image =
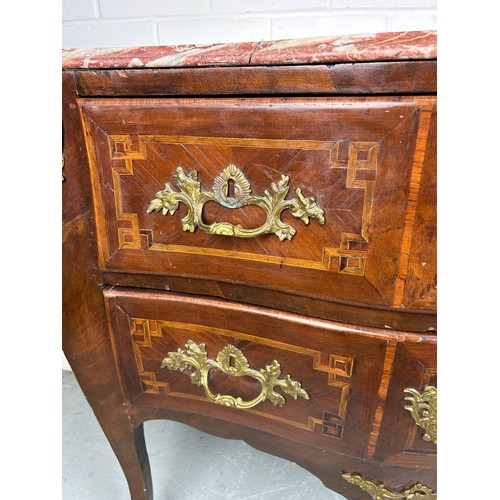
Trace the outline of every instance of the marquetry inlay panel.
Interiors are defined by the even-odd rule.
[[[148,160],[148,145],[211,145],[216,148],[222,144],[230,148],[266,148],[276,153],[280,150],[293,150],[295,155],[306,154],[310,151],[324,152],[326,166],[342,171],[344,178],[338,184],[338,192],[333,196],[337,206],[332,208],[336,221],[340,221],[340,227],[359,228],[357,232],[339,232],[339,243],[337,247],[326,246],[322,248],[319,261],[308,260],[295,257],[271,256],[267,255],[266,260],[270,262],[363,276],[368,245],[368,230],[372,209],[374,188],[376,177],[378,143],[345,143],[342,148],[347,150],[345,157],[339,156],[340,144],[323,141],[294,141],[242,139],[230,139],[194,137],[140,136],[133,137],[134,147],[130,136],[109,135],[110,160],[120,160],[112,162],[113,186],[116,210],[118,238],[120,248],[146,248],[159,251],[222,255],[226,256],[230,253],[232,257],[257,260],[262,256],[253,253],[202,248],[168,244],[156,241],[154,231],[149,228],[140,228],[138,222],[138,214],[123,212],[123,194],[119,176],[134,174],[134,160]],[[237,165],[252,173],[253,165]],[[360,190],[364,192],[361,197],[356,191],[345,194],[347,190]],[[357,212],[352,210],[352,204],[357,207]],[[173,225],[177,223],[172,220],[169,224]],[[350,212],[343,216],[344,211]]]
[[[136,367],[145,394],[155,394],[174,395],[178,397],[202,401],[206,401],[206,397],[191,393],[179,392],[168,382],[158,380],[157,375],[163,373],[159,368],[159,361],[157,370],[145,370],[143,355],[146,350],[153,347],[154,338],[161,339],[164,335],[169,336],[168,332],[180,328],[193,332],[229,336],[242,340],[258,341],[262,345],[287,351],[303,353],[311,358],[311,369],[327,373],[325,384],[335,389],[336,398],[330,398],[332,403],[327,411],[323,411],[323,419],[309,415],[305,421],[300,422],[288,420],[280,416],[275,416],[258,409],[251,409],[245,410],[272,419],[277,418],[280,422],[309,431],[322,430],[323,434],[341,439],[346,420],[346,414],[351,377],[354,364],[354,358],[330,354],[328,358],[328,365],[321,362],[322,357],[320,351],[308,350],[300,350],[296,347],[279,342],[274,342],[241,333],[181,323],[138,318],[130,318],[130,330]],[[338,405],[332,404],[338,398]]]

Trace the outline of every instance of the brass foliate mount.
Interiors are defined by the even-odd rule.
[[[175,191],[169,182],[165,185],[165,189],[158,192],[147,209],[147,213],[154,211],[161,211],[163,215],[173,215],[178,208],[180,203],[184,203],[188,209],[188,213],[182,220],[182,230],[193,232],[196,227],[209,234],[227,235],[243,238],[252,238],[265,234],[276,234],[281,241],[285,239],[290,240],[297,231],[294,227],[283,222],[280,217],[282,212],[287,209],[297,218],[308,224],[311,217],[317,219],[320,224],[324,224],[324,210],[320,208],[313,197],[304,197],[299,187],[293,198],[286,199],[289,189],[289,177],[282,174],[278,182],[272,183],[269,190],[265,190],[262,196],[252,196],[250,185],[244,174],[234,164],[230,164],[216,177],[211,191],[202,191],[198,176],[198,172],[194,170],[186,174],[182,167],[178,167],[174,176],[179,191]],[[245,228],[240,225],[227,222],[215,222],[207,225],[203,220],[202,213],[204,205],[209,201],[214,201],[229,209],[239,208],[250,205],[258,206],[266,212],[267,218],[264,224],[256,228]],[[229,184],[231,180],[234,190],[234,196],[229,195]]]
[[[299,396],[305,399],[310,398],[299,382],[292,380],[289,375],[282,379],[277,378],[281,375],[281,366],[276,360],[258,371],[250,368],[247,359],[239,349],[232,345],[225,346],[217,355],[215,360],[208,358],[205,343],[197,344],[189,339],[185,345],[185,350],[179,349],[175,352],[168,353],[161,363],[161,368],[167,368],[171,370],[185,370],[191,367],[195,369],[189,376],[193,384],[203,387],[206,395],[210,400],[218,404],[235,408],[244,409],[251,408],[264,401],[270,400],[273,405],[281,407],[285,404],[285,398],[273,390],[276,386],[295,399]],[[242,398],[212,393],[207,382],[210,369],[217,369],[228,375],[237,377],[248,376],[258,380],[262,387],[260,394],[252,400],[243,402]]]
[[[410,404],[403,408],[410,412],[416,424],[424,430],[423,439],[437,444],[437,388],[429,385],[424,388],[422,393],[413,388],[408,388],[403,391],[410,395],[405,398]]]
[[[358,486],[372,497],[373,500],[397,499],[412,500],[437,500],[437,494],[433,492],[430,488],[420,483],[418,483],[400,493],[397,493],[389,490],[382,484],[377,484],[364,478],[361,475],[345,473],[341,476],[350,483]]]

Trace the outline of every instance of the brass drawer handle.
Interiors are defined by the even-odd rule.
[[[386,489],[383,484],[377,484],[362,477],[361,475],[345,473],[341,475],[345,480],[352,484],[356,485],[369,494],[374,500],[395,499],[437,500],[437,494],[435,493],[428,487],[419,483],[406,490],[401,493],[395,493]]]
[[[410,412],[416,424],[424,430],[423,439],[427,441],[431,441],[437,445],[437,388],[433,386],[426,386],[422,393],[413,388],[408,388],[403,391],[409,395],[404,399],[412,404],[403,407]]]
[[[250,184],[242,172],[235,165],[230,164],[216,177],[211,191],[202,191],[198,176],[198,172],[194,170],[186,174],[182,167],[178,167],[174,176],[179,192],[175,191],[169,183],[165,184],[165,189],[158,192],[147,209],[147,213],[161,210],[163,215],[169,214],[173,215],[182,201],[188,208],[188,213],[182,220],[183,230],[193,232],[197,226],[206,233],[233,236],[243,238],[252,238],[265,234],[275,233],[280,240],[290,240],[297,231],[294,227],[283,222],[280,218],[282,212],[286,209],[290,210],[293,216],[301,219],[305,224],[309,224],[309,218],[316,218],[320,224],[324,224],[324,212],[317,204],[314,198],[302,196],[301,188],[297,188],[295,196],[287,200],[289,177],[282,174],[279,181],[271,184],[270,190],[266,190],[262,196],[252,196]],[[209,201],[215,201],[227,208],[234,209],[249,205],[255,205],[263,209],[267,215],[267,220],[263,225],[257,228],[249,229],[227,222],[216,222],[208,225],[204,223],[202,216],[203,205]],[[230,180],[234,189],[234,196],[229,196]]]
[[[241,351],[234,346],[230,345],[225,346],[217,355],[216,360],[208,359],[204,343],[197,344],[191,340],[187,340],[185,351],[179,348],[176,352],[169,352],[161,363],[161,368],[167,367],[171,370],[184,370],[191,366],[196,370],[189,375],[193,384],[203,387],[208,398],[214,402],[226,406],[243,409],[251,408],[268,399],[276,406],[284,406],[285,398],[273,390],[276,385],[285,393],[291,395],[295,400],[299,396],[309,399],[307,392],[301,388],[301,384],[291,379],[289,375],[282,379],[278,379],[281,373],[280,364],[275,360],[270,364],[258,371],[250,368],[247,360]],[[263,387],[260,393],[254,400],[244,401],[239,397],[235,398],[229,395],[213,394],[208,385],[208,373],[213,368],[217,369],[228,375],[239,377],[244,376],[249,376],[259,381]]]

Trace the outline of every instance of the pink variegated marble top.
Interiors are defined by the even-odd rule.
[[[359,35],[347,35],[332,37],[294,39],[277,41],[251,42],[200,45],[156,46],[122,48],[63,49],[63,69],[144,68],[192,67],[211,66],[286,65],[317,63],[433,59],[437,58],[437,31],[413,31],[409,32],[379,33]]]

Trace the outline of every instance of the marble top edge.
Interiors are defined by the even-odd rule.
[[[62,69],[172,68],[177,67],[277,65],[397,60],[437,59],[437,31],[408,31],[336,36],[332,37],[317,37],[257,42],[222,43],[199,45],[195,44],[185,45],[130,47],[124,48],[62,49]]]

